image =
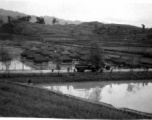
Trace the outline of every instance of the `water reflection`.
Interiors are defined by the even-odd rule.
[[[33,68],[23,63],[19,60],[12,60],[9,66],[8,67],[9,70],[30,70]],[[6,70],[6,66],[1,62],[0,63],[0,70]]]
[[[146,112],[152,113],[152,103],[151,105],[152,97],[152,82],[144,80],[145,81],[126,82],[94,82],[72,83],[52,85],[39,85],[37,86],[41,86],[47,89],[50,89],[55,90],[61,92],[65,94],[73,95],[79,97],[95,101],[109,103],[107,104],[111,104],[116,107],[122,107],[129,108]]]

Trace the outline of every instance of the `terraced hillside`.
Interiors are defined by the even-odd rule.
[[[73,47],[75,47],[79,46],[85,48],[90,47],[91,43],[95,41],[105,49],[105,54],[111,57],[112,56],[115,58],[119,58],[126,57],[129,59],[132,57],[138,58],[147,57],[151,57],[151,53],[152,53],[150,48],[152,45],[152,40],[147,37],[149,33],[148,29],[147,28],[145,32],[142,32],[142,28],[134,26],[127,25],[109,24],[105,24],[97,22],[87,22],[77,25],[72,24],[64,25],[47,25],[28,22],[18,21],[19,20],[14,20],[9,24],[4,24],[1,29],[1,37],[3,33],[7,34],[20,35],[26,39],[24,40],[31,41],[41,41],[55,44],[59,44],[63,46],[65,45],[69,45]],[[90,48],[86,50],[90,50]]]

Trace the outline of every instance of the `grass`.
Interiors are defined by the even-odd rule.
[[[140,114],[131,113],[123,111],[113,108],[109,108],[105,106],[87,102],[66,96],[55,93],[45,90],[37,88],[18,85],[13,83],[3,82],[1,80],[0,85],[0,115],[4,117],[28,117],[49,118],[87,118],[91,119],[100,118],[115,119],[130,118],[128,119],[139,118],[147,118],[149,117],[138,115]]]
[[[102,73],[77,73],[73,74],[63,73],[59,75],[57,74],[59,73],[47,74],[42,74],[44,75],[38,74],[24,74],[26,75],[18,74],[14,75],[9,74],[9,76],[5,76],[6,79],[13,82],[27,83],[30,78],[34,84],[45,83],[51,83],[68,82],[79,82],[96,81],[112,81],[133,80],[151,80],[152,78],[152,72],[148,72],[144,71],[146,72],[124,72]],[[4,75],[1,74],[0,77],[2,79],[4,79]]]

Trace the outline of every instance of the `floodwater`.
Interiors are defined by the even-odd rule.
[[[9,64],[8,62],[8,70],[30,70],[33,68],[29,66],[25,64],[24,64],[19,60],[12,60],[12,62],[11,60]],[[6,65],[1,62],[0,63],[0,70],[6,70]]]
[[[74,83],[54,84],[49,84],[37,85],[40,87],[47,88],[45,89],[57,91],[62,93],[70,95],[87,99],[98,102],[102,102],[107,103],[119,108],[128,108],[136,110],[145,112],[152,113],[152,103],[151,105],[152,97],[152,81],[144,80],[145,81],[140,81],[122,82],[88,82]]]

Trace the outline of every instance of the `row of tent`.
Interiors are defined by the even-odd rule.
[[[151,68],[152,66],[152,59],[146,58],[130,58],[126,56],[121,57],[116,55],[111,55],[110,57],[106,57],[105,61],[106,59],[106,61],[115,65],[122,66],[124,66],[132,68],[139,68],[143,66]]]
[[[79,59],[81,61],[87,61],[91,58],[90,57],[89,55],[85,55],[83,56],[77,53],[67,54],[65,53],[67,52],[64,52],[60,54],[56,52],[45,51],[39,50],[36,51],[35,49],[35,51],[31,50],[27,51],[25,51],[21,53],[21,57],[23,57],[30,61],[32,61],[38,63],[46,62],[54,60],[52,61],[59,61],[65,63],[72,62],[73,59]]]

